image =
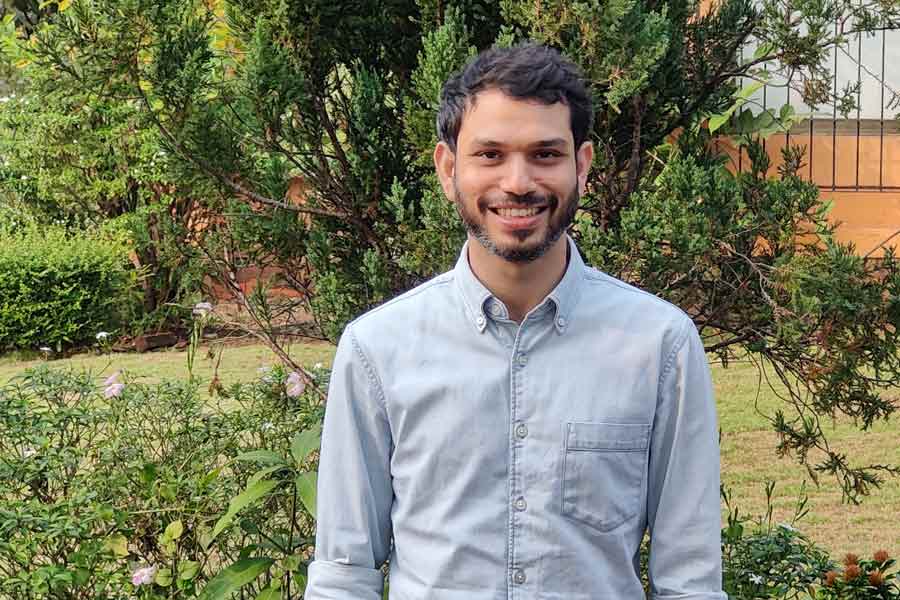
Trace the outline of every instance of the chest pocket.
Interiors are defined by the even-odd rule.
[[[562,512],[564,516],[584,523],[600,531],[609,531],[638,515],[643,502],[646,486],[647,457],[650,434],[650,424],[567,423],[566,433],[562,485]]]

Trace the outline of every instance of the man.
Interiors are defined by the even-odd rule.
[[[690,319],[677,308],[588,267],[565,231],[571,222],[592,161],[590,97],[576,68],[553,50],[535,44],[483,52],[443,86],[434,161],[444,191],[466,224],[469,238],[454,269],[362,316],[347,327],[337,349],[326,411],[319,475],[317,544],[305,598],[309,600],[376,600],[382,596],[382,564],[389,559],[392,600],[630,600],[644,597],[638,571],[639,547],[646,528],[651,534],[650,570],[652,598],[724,600],[721,590],[719,464],[716,416],[703,346]]]

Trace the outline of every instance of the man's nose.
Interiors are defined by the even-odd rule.
[[[521,157],[511,157],[506,163],[500,186],[505,193],[515,195],[524,195],[535,191],[535,186],[532,172],[527,160]]]

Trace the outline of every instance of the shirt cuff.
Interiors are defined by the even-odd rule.
[[[303,597],[308,600],[382,600],[384,581],[384,574],[379,570],[353,565],[349,565],[333,561],[314,560],[309,566],[308,575],[308,584]]]

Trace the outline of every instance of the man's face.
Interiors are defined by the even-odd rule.
[[[491,253],[513,262],[528,262],[538,258],[557,242],[572,221],[592,156],[592,147],[588,142],[576,151],[571,131],[569,107],[561,103],[546,105],[536,101],[517,100],[496,89],[481,92],[463,116],[455,154],[442,142],[435,151],[435,161],[445,194],[454,201],[470,235],[476,239]]]

